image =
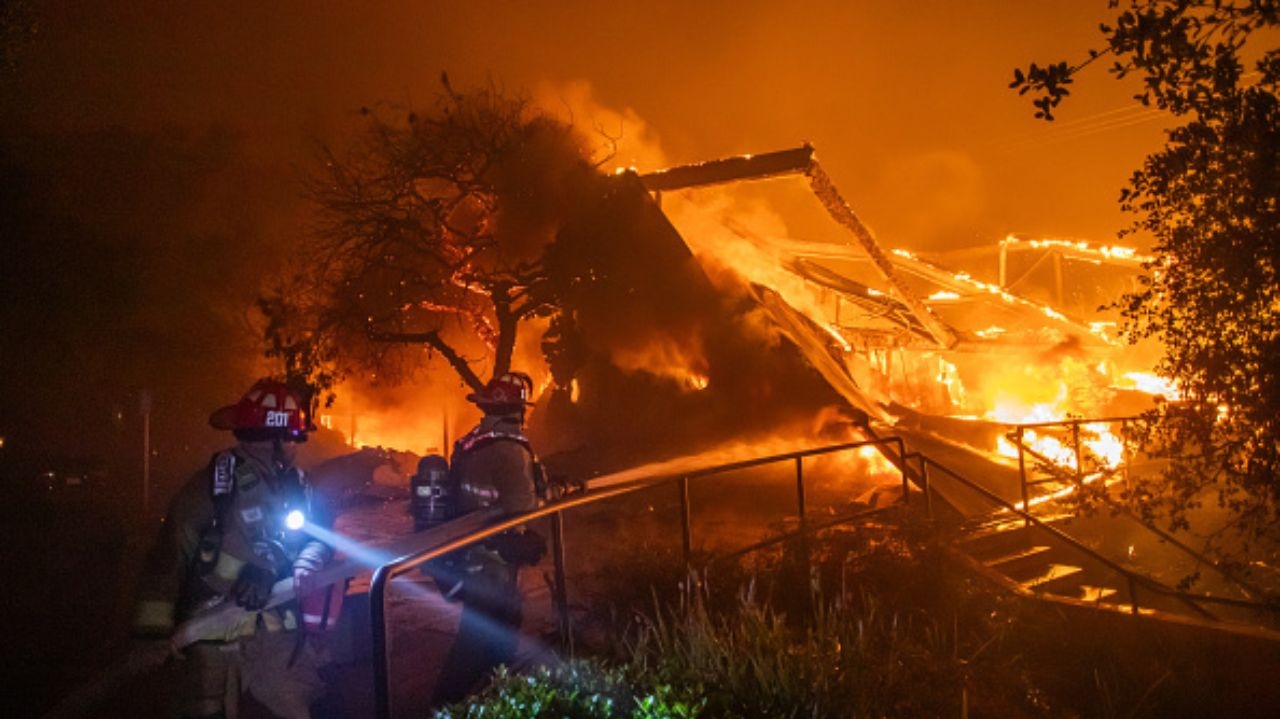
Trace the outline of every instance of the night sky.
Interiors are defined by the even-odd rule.
[[[1154,115],[1132,108],[1131,90],[1095,67],[1053,125],[1034,120],[1029,102],[1006,89],[1014,68],[1032,61],[1083,60],[1107,15],[1106,0],[956,1],[538,3],[468,2],[329,3],[225,1],[214,3],[130,2],[10,2],[4,41],[11,66],[0,71],[0,165],[5,173],[0,208],[4,215],[0,429],[5,453],[114,458],[121,470],[136,462],[140,391],[152,394],[159,467],[185,471],[224,439],[203,424],[210,408],[232,400],[263,366],[250,315],[255,296],[286,281],[285,262],[309,227],[300,184],[320,143],[340,144],[360,122],[360,107],[408,108],[430,102],[445,70],[460,89],[491,81],[624,136],[618,163],[642,169],[811,143],[846,197],[886,244],[923,251],[992,243],[1009,232],[1110,242],[1124,221],[1115,201],[1126,177],[1163,138]]]

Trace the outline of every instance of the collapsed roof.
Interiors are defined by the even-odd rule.
[[[796,240],[788,237],[766,237],[729,218],[725,224],[736,236],[776,252],[787,270],[831,295],[829,321],[850,341],[860,346],[881,345],[963,350],[1006,345],[1032,333],[1031,342],[1041,341],[1045,330],[1081,337],[1091,343],[1106,345],[1112,342],[1098,324],[1071,317],[1045,303],[1016,293],[1010,289],[1050,257],[1057,264],[1064,258],[1139,270],[1146,259],[1124,248],[1092,248],[1085,243],[1008,237],[999,243],[1000,277],[998,283],[984,282],[965,272],[957,272],[903,250],[886,250],[843,198],[832,180],[823,170],[810,145],[799,148],[692,164],[641,175],[641,182],[661,201],[662,193],[789,176],[801,176],[832,220],[846,231],[842,242]],[[1011,283],[1006,276],[1009,252],[1042,250],[1040,259]],[[968,250],[968,259],[988,250]],[[1057,265],[1060,298],[1061,266]]]

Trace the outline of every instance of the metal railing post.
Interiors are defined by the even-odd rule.
[[[1074,452],[1076,460],[1075,477],[1077,486],[1082,486],[1084,473],[1080,434],[1080,421],[1076,420],[1071,423],[1074,448]]]
[[[1122,469],[1123,473],[1123,478],[1126,490],[1131,490],[1130,479],[1130,470],[1129,465],[1131,457],[1130,456],[1128,436],[1129,430],[1128,420],[1121,420]]]
[[[1130,592],[1131,614],[1135,615],[1139,613],[1137,594],[1137,585],[1135,577],[1131,574],[1127,575],[1129,592]]]
[[[803,461],[801,456],[795,456],[798,528],[801,558],[800,556],[803,587],[803,603],[812,616],[812,570],[807,520],[807,506],[803,474]]]
[[[381,719],[388,719],[391,715],[390,681],[389,672],[389,652],[385,611],[385,599],[386,587],[392,573],[391,565],[382,565],[374,572],[370,586],[370,617],[372,625],[372,653],[375,697],[375,716]]]
[[[1031,527],[1029,496],[1027,484],[1024,444],[1024,440],[1025,428],[1018,425],[1016,439],[1017,443],[1020,486],[1023,512],[1028,515],[1024,521],[1024,527]]]
[[[794,459],[796,471],[797,511],[800,531],[804,532],[806,528],[806,494],[803,480],[802,457],[797,457]]]
[[[902,490],[902,502],[905,507],[909,504],[909,486],[905,444],[900,437],[897,437],[898,451],[899,466],[901,474]]]
[[[920,474],[925,498],[926,510],[927,515],[930,520],[934,519],[932,492],[929,479],[927,458],[921,453],[919,457]]]
[[[566,562],[563,521],[563,512],[555,512],[551,517],[553,563],[554,567],[554,601],[556,608],[561,649],[572,657],[574,648],[572,628],[568,605],[566,570],[565,566]]]
[[[689,492],[689,476],[680,476],[679,482],[681,523],[682,531],[682,546],[686,591],[688,597],[691,601],[693,597],[693,585],[691,510]]]

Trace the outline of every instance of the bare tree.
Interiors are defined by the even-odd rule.
[[[366,109],[367,127],[345,152],[322,149],[323,168],[309,179],[309,193],[319,207],[319,222],[298,280],[303,290],[264,299],[261,306],[268,317],[269,353],[283,358],[291,374],[302,374],[325,388],[354,368],[374,368],[390,374],[420,365],[421,352],[408,359],[404,346],[425,344],[474,389],[483,385],[481,365],[494,375],[509,370],[521,321],[554,314],[559,283],[543,260],[559,229],[579,204],[577,200],[599,177],[583,141],[571,126],[536,111],[528,102],[491,85],[472,92],[455,92],[446,75],[434,108],[427,114],[407,113],[395,122]]]

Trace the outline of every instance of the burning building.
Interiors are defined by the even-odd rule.
[[[775,429],[826,406],[850,407],[877,425],[934,432],[983,454],[1017,455],[1003,434],[1011,424],[1133,413],[1150,406],[1150,388],[1140,383],[1145,360],[1115,337],[1113,317],[1097,308],[1131,287],[1144,259],[1129,249],[1009,236],[992,248],[951,255],[972,265],[986,253],[987,269],[951,270],[945,256],[933,258],[883,247],[840,194],[809,147],[727,159],[644,174],[621,170],[611,192],[587,225],[564,232],[571,252],[578,232],[595,281],[572,301],[580,360],[559,399],[553,396],[542,426],[560,425],[556,416],[615,417],[620,436],[603,438],[597,425],[585,430],[607,445],[626,446],[628,437],[652,438],[670,451]],[[1086,439],[1101,454],[1114,455],[1116,440],[1105,427],[1092,427]],[[1045,437],[1038,448],[1053,456],[1052,437]],[[696,436],[698,442],[678,441],[671,432]],[[580,426],[566,435],[584,437]],[[668,419],[683,417],[678,429]]]
[[[568,472],[593,474],[745,440],[758,447],[783,436],[805,443],[859,435],[863,424],[918,434],[912,439],[937,452],[945,446],[997,463],[1019,455],[1007,434],[1011,424],[1130,414],[1149,407],[1152,395],[1137,373],[1147,362],[1115,338],[1114,318],[1097,309],[1132,286],[1145,258],[1129,249],[1011,236],[988,247],[927,256],[883,246],[839,192],[809,146],[642,173],[627,169],[602,179],[586,207],[558,232],[543,261],[571,280],[562,295],[563,315],[541,331],[541,344],[521,353],[543,388],[530,427],[543,453]],[[428,445],[407,450],[448,449],[450,428],[463,426],[466,408],[438,397],[437,407],[416,414],[435,429],[415,431]],[[1072,453],[1051,429],[1021,435],[1026,448],[1070,466]],[[1107,425],[1087,425],[1081,442],[1114,468],[1120,442]],[[1008,482],[1001,493],[1018,498]],[[364,431],[364,444],[380,433]]]

